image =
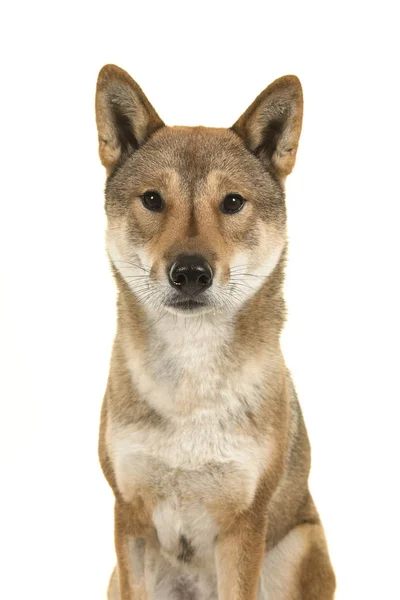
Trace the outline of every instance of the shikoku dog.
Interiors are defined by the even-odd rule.
[[[118,324],[101,418],[99,452],[102,469],[115,495],[115,545],[118,563],[109,584],[108,599],[332,600],[336,584],[322,526],[308,488],[310,449],[299,403],[280,349],[280,335],[285,316],[282,291],[286,247],[284,182],[294,165],[302,121],[302,88],[296,76],[284,76],[267,87],[231,128],[166,127],[138,85],[122,69],[109,64],[100,71],[97,85],[96,106],[100,159],[106,170],[107,249],[118,289]]]

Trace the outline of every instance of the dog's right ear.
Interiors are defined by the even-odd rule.
[[[106,65],[100,70],[97,82],[96,97],[96,119],[98,131],[100,160],[109,175],[114,167],[128,154],[140,147],[155,131],[164,126],[164,124],[138,85],[126,71],[114,65]]]

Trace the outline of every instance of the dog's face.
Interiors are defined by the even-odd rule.
[[[110,259],[136,296],[149,310],[173,312],[188,315],[214,310],[235,311],[257,292],[274,269],[285,246],[285,224],[284,179],[293,167],[301,127],[302,107],[301,87],[296,77],[288,77],[278,80],[263,92],[231,129],[215,129],[200,127],[166,127],[137,85],[122,69],[110,65],[103,68],[99,76],[96,103],[101,159],[109,175],[106,186],[107,244]]]

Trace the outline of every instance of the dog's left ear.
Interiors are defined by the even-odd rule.
[[[284,180],[294,167],[299,138],[301,132],[303,108],[303,99],[301,83],[295,75],[289,75],[277,79],[262,92],[233,126],[232,130],[242,137],[248,149],[256,155],[274,171],[280,180]]]

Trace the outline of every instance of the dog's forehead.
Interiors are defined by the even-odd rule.
[[[169,127],[167,126],[157,131],[152,140],[155,146],[161,147],[164,151],[168,151],[177,158],[183,158],[187,157],[204,161],[216,159],[220,153],[236,153],[243,145],[238,135],[231,130],[223,128],[214,128],[199,126],[193,127],[179,126]]]
[[[239,176],[257,168],[251,155],[246,149],[242,141],[233,131],[227,129],[200,127],[180,127],[165,127],[158,131],[145,146],[141,157],[143,164],[163,169],[173,170],[178,173],[182,181],[192,182],[206,179],[209,174],[214,171],[224,172],[228,176]]]

